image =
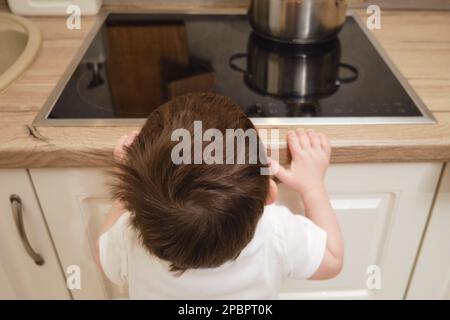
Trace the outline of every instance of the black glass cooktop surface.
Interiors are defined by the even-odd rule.
[[[420,100],[389,62],[355,17],[349,15],[344,27],[336,39],[317,45],[289,45],[270,41],[253,33],[246,16],[214,15],[184,15],[110,14],[96,35],[68,82],[64,84],[60,95],[44,116],[55,124],[91,120],[101,124],[114,119],[144,119],[157,107],[172,98],[191,92],[214,92],[231,97],[256,124],[299,124],[311,122],[326,123],[348,123],[431,122],[430,115]]]

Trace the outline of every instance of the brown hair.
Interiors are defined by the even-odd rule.
[[[171,263],[171,271],[182,271],[189,269],[217,267],[230,260],[234,260],[252,239],[258,222],[263,212],[269,185],[269,177],[260,174],[260,169],[266,167],[258,156],[257,164],[208,164],[174,164],[171,158],[171,150],[178,142],[170,141],[173,130],[181,128],[187,129],[193,138],[193,122],[201,120],[203,129],[216,128],[224,134],[226,129],[254,129],[253,124],[231,99],[214,94],[190,94],[170,101],[152,112],[137,138],[127,150],[127,156],[124,162],[115,164],[115,172],[116,182],[113,187],[113,197],[122,201],[125,207],[131,214],[131,223],[137,232],[144,247],[152,254]],[[249,156],[248,138],[246,140],[246,156]],[[203,143],[203,148],[209,144]]]

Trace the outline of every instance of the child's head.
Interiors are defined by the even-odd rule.
[[[127,156],[125,162],[117,165],[117,182],[114,189],[114,197],[121,200],[132,215],[132,224],[138,233],[144,247],[152,254],[171,263],[172,270],[217,267],[228,261],[236,258],[253,237],[256,227],[273,188],[273,183],[267,175],[261,175],[261,168],[265,167],[259,156],[256,164],[225,164],[174,164],[172,153],[179,141],[172,141],[172,133],[178,129],[187,129],[192,138],[191,151],[193,156],[194,150],[194,121],[201,121],[203,133],[211,128],[218,129],[225,137],[226,129],[254,129],[253,124],[230,99],[213,94],[192,94],[171,101],[152,112],[137,138],[127,150]],[[250,156],[249,139],[245,139],[245,153],[247,161]],[[201,142],[202,150],[211,142]],[[227,152],[223,152],[224,163]]]

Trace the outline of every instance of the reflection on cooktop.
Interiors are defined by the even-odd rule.
[[[112,14],[108,18],[70,79],[49,115],[49,119],[103,119],[146,118],[150,112],[168,100],[187,93],[213,91],[233,98],[252,119],[279,118],[402,117],[418,117],[422,116],[417,100],[413,100],[353,17],[349,16],[342,31],[336,39],[320,45],[293,45],[276,43],[259,37],[251,31],[246,16],[164,15],[146,15]]]

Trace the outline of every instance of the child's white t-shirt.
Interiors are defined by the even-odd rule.
[[[325,232],[308,219],[300,215],[295,215],[286,207],[274,204],[266,207],[257,227],[253,238],[236,260],[228,262],[217,268],[188,270],[180,276],[169,271],[169,263],[151,255],[140,244],[135,232],[129,225],[130,214],[126,213],[121,216],[111,229],[100,237],[100,262],[105,273],[110,280],[119,285],[128,285],[130,299],[276,299],[283,279],[287,277],[298,279],[306,279],[312,276],[319,267],[324,255],[327,236]]]

